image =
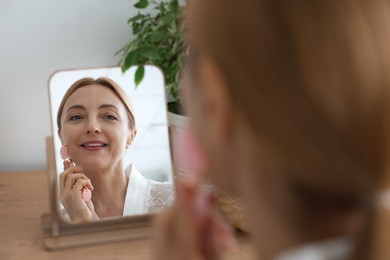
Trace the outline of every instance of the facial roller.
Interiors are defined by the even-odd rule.
[[[70,158],[67,144],[63,144],[60,150],[60,153],[61,157],[64,161],[68,161],[70,163],[74,166],[75,166],[75,164]],[[85,202],[89,202],[90,201],[92,197],[92,191],[85,187],[82,192],[82,197]]]

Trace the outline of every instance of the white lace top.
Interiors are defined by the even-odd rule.
[[[146,178],[131,164],[126,168],[125,173],[129,180],[126,193],[123,214],[123,216],[155,213],[159,213],[172,204],[174,200],[174,195],[173,184],[168,182],[158,182]],[[61,209],[61,214],[64,219],[70,221],[70,217],[64,208]]]
[[[126,194],[123,214],[124,216],[129,215],[134,215],[150,213],[158,213],[162,211],[173,203],[174,198],[174,194],[173,187],[172,183],[164,182],[159,182],[151,180],[146,178],[137,170],[135,166],[131,164],[126,168],[125,173],[128,178],[129,176],[129,181]]]

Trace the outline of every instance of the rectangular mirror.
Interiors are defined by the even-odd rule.
[[[120,67],[65,70],[55,72],[49,79],[49,94],[51,114],[52,138],[48,138],[48,162],[51,215],[43,217],[43,225],[48,237],[59,236],[62,230],[69,234],[75,234],[82,230],[106,230],[110,227],[132,226],[131,221],[138,227],[149,221],[148,215],[161,212],[173,202],[174,197],[172,167],[168,129],[164,80],[161,70],[152,66],[145,66],[144,78],[136,88],[134,81],[136,67],[123,74]],[[53,247],[53,241],[46,240],[46,247]]]

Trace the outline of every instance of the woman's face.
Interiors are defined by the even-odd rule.
[[[234,115],[222,77],[221,72],[210,58],[203,56],[197,58],[189,64],[188,70],[184,74],[185,77],[183,83],[185,85],[183,93],[183,101],[191,121],[192,129],[198,137],[207,159],[208,173],[213,183],[223,190],[237,193],[237,186],[234,168],[234,154],[233,143]]]
[[[99,85],[92,85],[81,87],[72,94],[65,103],[61,117],[61,129],[59,133],[62,143],[68,145],[69,152],[71,159],[85,170],[102,170],[117,166],[121,161],[126,148],[131,142],[135,133],[129,129],[129,124],[126,109],[122,102],[109,88]]]

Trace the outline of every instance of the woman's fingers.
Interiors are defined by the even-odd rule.
[[[88,179],[84,174],[80,173],[71,173],[67,175],[66,174],[65,184],[65,188],[70,189],[71,189],[74,184],[77,180],[81,178],[82,179],[88,180]]]
[[[89,178],[84,174],[82,168],[73,166],[69,166],[65,171],[60,174],[60,195],[61,201],[69,215],[72,220],[80,221],[91,220],[96,216],[97,218],[92,201],[86,202],[83,200],[82,195],[83,189],[88,189],[92,191],[94,189]]]
[[[74,187],[75,183],[80,179],[82,179],[86,181],[87,182],[84,182],[85,187],[92,191],[94,188],[92,184],[85,174],[81,173],[82,169],[79,167],[69,167],[69,168],[62,173],[61,172],[60,179],[60,193],[63,199],[64,195],[66,196],[71,192]]]
[[[196,259],[197,251],[196,241],[197,237],[194,233],[194,225],[188,222],[189,219],[183,214],[183,209],[177,204],[175,204],[158,217],[156,223],[157,228],[156,233],[156,250],[155,254],[157,259],[170,259],[174,260],[189,259],[189,260]]]
[[[216,229],[215,224],[215,216],[214,216],[208,215],[210,216],[207,216],[203,223],[203,227],[201,233],[201,237],[203,238],[200,242],[200,250],[205,259],[220,259],[221,257],[221,249],[223,249],[218,246],[218,241],[225,238],[219,236],[215,233]]]
[[[170,259],[174,260],[185,259],[195,259],[197,254],[197,242],[198,236],[196,233],[196,226],[191,216],[192,214],[187,210],[191,207],[183,207],[183,205],[188,199],[187,195],[191,196],[192,191],[187,194],[187,190],[183,191],[184,188],[178,183],[178,191],[177,200],[175,204],[158,216],[156,220],[156,249],[157,250],[155,254],[157,259]]]
[[[64,160],[63,163],[63,168],[64,170],[68,169],[71,165],[71,164],[68,160]]]
[[[216,236],[223,238],[217,241],[218,245],[218,247],[224,250],[230,250],[237,246],[237,242],[234,236],[234,231],[231,225],[225,221],[222,217],[219,217],[214,219],[215,223],[214,222],[215,232]]]
[[[83,189],[89,186],[90,185],[90,181],[89,179],[79,178],[77,178],[71,189],[75,191],[82,192],[79,194],[83,195],[82,194]]]
[[[179,190],[179,196],[181,195],[183,199],[179,199],[179,202],[187,213],[187,219],[188,217],[187,225],[193,225],[194,230],[192,232],[196,236],[194,241],[195,243],[196,256],[200,256],[202,259],[209,260],[216,260],[221,259],[223,248],[219,247],[218,241],[222,239],[216,232],[217,228],[216,224],[221,220],[214,210],[214,200],[210,200],[210,195],[201,192],[198,185],[194,185],[192,181],[188,183],[184,183]]]
[[[87,206],[91,212],[94,212],[94,206],[91,200],[87,202],[85,202]]]
[[[68,175],[74,173],[80,173],[82,172],[82,168],[73,166],[74,167],[70,167],[65,170],[60,175],[60,191],[63,190],[64,190],[66,181]]]
[[[223,220],[216,212],[213,208],[213,204],[208,195],[201,193],[197,184],[193,182],[187,183],[180,183],[177,188],[178,193],[176,203],[168,210],[158,217],[157,222],[157,235],[156,239],[157,245],[157,257],[163,259],[220,259],[223,251],[229,247],[221,246],[221,240],[223,245],[228,244],[223,242],[225,239],[223,236],[229,235],[230,228],[226,227]]]
[[[65,187],[65,188],[71,190],[76,189],[74,188],[79,187],[78,185],[76,186],[76,185],[79,180],[83,180],[84,187],[85,187],[92,191],[93,189],[93,187],[90,179],[88,179],[88,177],[81,173],[74,173],[69,175],[68,176],[66,180]]]
[[[205,259],[222,259],[222,253],[230,250],[234,248],[237,244],[236,240],[234,236],[232,228],[219,214],[215,213],[213,214],[209,214],[205,219],[203,223],[203,228],[200,230],[204,233],[200,236],[204,238],[200,241],[201,251]]]

